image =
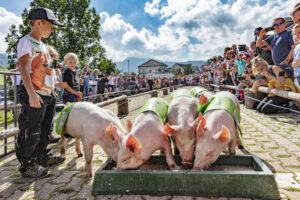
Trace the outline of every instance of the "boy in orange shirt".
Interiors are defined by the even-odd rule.
[[[39,178],[48,175],[48,167],[63,162],[65,158],[53,156],[47,151],[47,147],[49,140],[49,136],[51,132],[51,125],[54,114],[55,105],[56,101],[54,93],[54,87],[64,87],[64,83],[58,83],[57,80],[55,70],[50,67],[51,58],[46,46],[40,39],[47,38],[53,30],[53,25],[64,26],[56,18],[51,10],[44,8],[36,8],[31,11],[28,17],[31,28],[31,33],[21,38],[18,43],[17,51],[18,55],[19,69],[23,83],[18,92],[20,101],[22,105],[21,113],[18,120],[19,126],[19,132],[17,140],[16,155],[21,165],[19,169],[23,177]]]

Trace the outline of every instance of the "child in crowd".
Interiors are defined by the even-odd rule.
[[[54,25],[63,26],[56,18],[51,10],[44,8],[37,8],[30,11],[28,16],[31,32],[20,39],[18,43],[17,50],[19,69],[22,79],[22,84],[18,92],[19,98],[22,105],[22,110],[18,118],[19,130],[16,148],[16,154],[17,158],[20,163],[19,171],[23,177],[39,178],[48,175],[48,167],[58,164],[65,160],[61,157],[52,156],[47,149],[55,107],[56,101],[54,93],[54,87],[59,85],[56,79],[55,70],[50,68],[51,60],[46,45],[40,40],[43,38],[48,38],[52,31]]]
[[[79,80],[80,88],[80,92],[84,93],[84,81],[81,77]]]
[[[63,74],[63,82],[67,83],[68,86],[70,86],[66,88],[63,95],[63,103],[72,102],[76,102],[81,100],[83,94],[80,91],[79,78],[75,70],[75,67],[78,61],[78,58],[76,54],[74,53],[67,53],[64,58],[64,62],[67,67],[67,68]]]
[[[293,42],[296,43],[294,44],[298,43],[295,48],[294,51],[294,59],[292,65],[294,69],[295,82],[298,88],[300,88],[300,42],[300,25],[298,24],[296,24],[293,28],[293,34],[295,35],[294,40],[297,40]]]

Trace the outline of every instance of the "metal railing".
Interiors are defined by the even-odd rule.
[[[6,94],[4,97],[4,106],[0,106],[0,111],[3,110],[4,112],[4,117],[5,121],[4,126],[4,130],[0,130],[0,141],[4,140],[4,144],[0,145],[0,149],[3,145],[4,149],[4,153],[0,154],[0,158],[5,156],[15,151],[15,150],[8,151],[7,147],[8,145],[16,143],[16,137],[18,133],[17,120],[17,115],[18,111],[21,107],[21,104],[17,104],[17,86],[15,85],[13,86],[14,96],[14,103],[10,105],[7,104],[8,99]],[[175,86],[166,87],[159,89],[148,91],[150,90],[146,88],[142,88],[138,90],[123,90],[123,91],[107,93],[84,97],[82,100],[89,98],[98,98],[99,101],[94,102],[97,106],[101,107],[109,105],[113,103],[119,103],[130,98],[133,98],[138,96],[150,94],[152,96],[153,93],[157,93],[158,91],[163,90],[170,89],[170,91],[178,87],[182,87],[182,85],[173,85]],[[19,73],[7,72],[0,72],[0,74],[4,75],[4,93],[7,94],[7,76],[12,75],[14,76],[14,83],[16,83],[16,75],[19,75]],[[8,110],[13,110],[14,116],[14,128],[8,128],[7,113]],[[102,101],[104,96],[113,96],[117,98],[107,99],[106,101]],[[14,136],[14,140],[9,142],[7,139]],[[58,117],[57,116],[53,118],[53,123],[55,123]],[[116,97],[117,95],[121,95],[120,97]]]
[[[13,72],[0,72],[0,76],[3,76],[3,83],[4,89],[3,87],[4,92],[4,96],[3,100],[4,102],[4,106],[1,106],[0,109],[1,110],[4,112],[4,129],[5,131],[8,127],[8,112],[9,110],[13,110],[14,123],[14,127],[17,127],[17,84],[16,86],[17,80],[17,75],[19,75],[19,73]],[[10,76],[14,76],[12,77],[10,77],[14,80],[13,91],[13,105],[8,105],[8,77]],[[0,157],[2,157],[13,152],[14,152],[14,150],[8,151],[8,145],[11,144],[15,143],[16,139],[16,137],[15,135],[14,141],[8,142],[8,138],[4,138],[4,144],[1,144],[0,147],[2,147],[4,148],[4,152]]]

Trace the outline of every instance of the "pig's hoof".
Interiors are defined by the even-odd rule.
[[[79,155],[78,153],[78,158],[83,156],[83,154],[81,152]]]

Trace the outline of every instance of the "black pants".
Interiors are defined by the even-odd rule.
[[[153,80],[148,79],[148,84],[150,88],[151,91],[153,88]]]
[[[276,97],[266,97],[261,101],[257,107],[257,110],[262,113],[267,114],[272,114],[276,113],[281,110],[281,109],[265,103],[270,103],[275,105],[282,106],[285,104],[287,104],[289,100],[278,96],[274,96]]]
[[[25,163],[32,159],[39,160],[48,154],[46,150],[49,140],[49,136],[51,133],[51,127],[53,116],[54,118],[55,110],[56,99],[54,95],[46,96],[40,95],[43,101],[41,104],[41,108],[34,108],[30,107],[29,102],[29,97],[24,86],[22,86],[19,91],[19,95],[20,101],[22,105],[22,109],[18,120],[19,126],[19,132],[17,140],[16,155],[20,163]]]

